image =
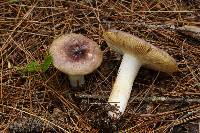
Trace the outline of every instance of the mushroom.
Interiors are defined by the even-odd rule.
[[[141,66],[143,65],[149,68],[160,71],[168,73],[172,73],[178,70],[177,64],[174,58],[172,58],[169,54],[164,51],[137,37],[133,35],[117,30],[109,30],[103,33],[103,37],[109,46],[116,51],[117,51],[123,54],[123,58],[121,64],[119,68],[117,77],[114,84],[111,94],[108,100],[108,103],[113,106],[117,107],[118,110],[109,111],[108,114],[111,118],[117,119],[123,114],[127,105],[130,95],[133,83]]]
[[[50,53],[53,59],[53,65],[58,69],[68,75],[69,80],[72,87],[82,86],[83,85],[85,81],[83,76],[92,72],[97,68],[99,67],[102,61],[102,52],[99,47],[97,43],[90,39],[80,34],[70,33],[72,34],[66,34],[61,36],[54,40],[51,46],[50,47]]]

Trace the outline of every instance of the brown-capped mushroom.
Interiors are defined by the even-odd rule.
[[[149,68],[160,71],[168,73],[172,73],[178,70],[177,64],[174,58],[172,58],[169,54],[164,51],[137,37],[133,35],[117,30],[109,30],[105,32],[104,32],[103,36],[108,45],[113,49],[123,54],[123,58],[120,67],[118,71],[118,74],[108,101],[111,105],[119,107],[117,111],[109,111],[108,114],[113,118],[119,118],[124,112],[128,102],[134,80],[141,66],[143,65]]]
[[[83,85],[85,81],[84,80],[84,75],[88,74],[92,72],[99,67],[102,61],[102,52],[99,47],[97,43],[90,39],[80,34],[70,33],[72,34],[66,34],[61,36],[54,40],[51,46],[50,47],[50,54],[52,55],[53,61],[53,65],[58,69],[63,72],[67,74],[70,81],[71,86],[75,87]]]

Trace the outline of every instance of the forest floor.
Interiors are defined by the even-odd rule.
[[[98,133],[127,132],[148,133],[152,132],[165,133],[199,133],[200,101],[200,39],[194,35],[181,30],[178,28],[187,25],[200,26],[200,0],[103,0],[16,0],[1,0],[0,5],[0,103],[0,132],[85,132]],[[165,73],[143,68],[141,68],[134,82],[131,97],[125,112],[118,121],[112,120],[106,115],[109,108],[106,103],[116,77],[122,56],[110,50],[102,36],[103,31],[109,29],[118,29],[135,35],[168,52],[178,63],[179,71],[170,75]],[[51,65],[48,56],[49,47],[54,39],[62,34],[74,32],[82,34],[98,43],[103,53],[103,63],[97,70],[90,74],[85,76],[86,82],[84,86],[79,88],[74,88],[70,87],[67,76]]]

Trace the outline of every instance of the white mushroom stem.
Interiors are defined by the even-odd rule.
[[[122,60],[119,70],[118,69],[118,74],[115,82],[110,96],[108,101],[110,105],[113,105],[117,107],[117,110],[111,111],[108,112],[109,116],[110,116],[113,118],[119,118],[124,112],[128,102],[132,88],[133,83],[142,64],[141,63],[137,58],[125,53]]]
[[[68,79],[70,80],[70,84],[72,87],[76,87],[81,86],[85,83],[84,75],[68,75]]]

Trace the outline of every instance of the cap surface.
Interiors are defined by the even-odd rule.
[[[53,63],[56,68],[63,72],[67,74],[74,75],[84,75],[92,72],[101,64],[102,60],[102,53],[97,43],[90,39],[80,34],[76,34],[72,33],[73,34],[66,34],[61,36],[54,40],[50,47],[50,53],[53,59]]]
[[[169,54],[162,50],[139,38],[135,36],[125,32],[118,30],[109,30],[105,32],[104,32],[103,36],[106,41],[111,48],[115,48],[113,49],[123,53],[127,53],[134,56],[138,58],[143,65],[149,68],[156,70],[162,71],[167,73],[171,73],[177,71],[178,69],[177,64],[174,58],[169,55]]]

